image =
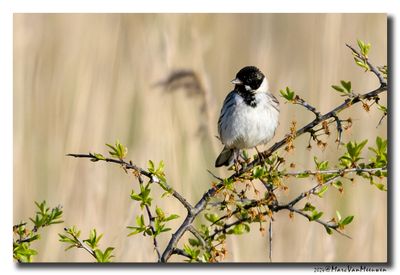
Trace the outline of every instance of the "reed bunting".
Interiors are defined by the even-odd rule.
[[[218,130],[220,139],[224,146],[215,163],[216,167],[232,165],[234,161],[238,161],[240,150],[253,148],[259,145],[268,143],[273,137],[278,124],[279,110],[279,101],[269,92],[268,81],[264,74],[256,67],[252,66],[246,66],[238,72],[235,79],[231,81],[235,85],[234,90],[229,93],[225,99],[223,104],[218,122]]]

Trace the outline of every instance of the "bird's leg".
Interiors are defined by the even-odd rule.
[[[250,157],[249,159],[248,154],[246,150],[242,150],[240,156],[243,160],[245,165],[249,163],[250,161]]]
[[[240,162],[239,160],[240,154],[240,150],[236,149],[234,151],[234,164],[236,173],[240,172],[239,171],[239,166]]]
[[[258,149],[255,145],[255,150],[257,151],[258,157],[262,162],[265,162],[265,158],[261,152],[260,153]]]

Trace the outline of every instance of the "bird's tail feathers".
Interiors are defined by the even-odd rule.
[[[232,165],[232,164],[234,160],[234,149],[230,149],[225,147],[224,148],[217,158],[215,163],[215,167],[228,166]]]

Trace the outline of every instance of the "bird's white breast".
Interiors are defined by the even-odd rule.
[[[234,103],[231,107],[225,110],[226,113],[221,121],[220,129],[219,129],[221,140],[228,148],[235,148],[240,149],[251,148],[261,144],[264,144],[271,140],[278,125],[278,119],[279,113],[270,95],[265,92],[258,92],[255,94],[256,106],[252,107],[246,104],[241,96],[234,92],[231,99]]]

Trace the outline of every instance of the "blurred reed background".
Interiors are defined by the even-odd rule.
[[[147,160],[165,161],[167,178],[171,185],[193,203],[209,188],[212,180],[206,168],[221,176],[229,175],[225,168],[214,169],[214,161],[222,146],[216,138],[218,116],[224,97],[232,88],[230,81],[238,70],[245,65],[256,65],[267,74],[272,91],[278,96],[278,90],[289,86],[324,113],[343,100],[329,87],[342,79],[351,81],[356,92],[368,91],[378,86],[376,78],[355,65],[351,54],[345,43],[356,45],[356,38],[372,43],[370,58],[377,65],[387,64],[387,19],[385,14],[14,14],[14,224],[34,214],[34,201],[47,200],[50,205],[63,205],[65,223],[43,229],[42,238],[33,246],[40,252],[34,261],[55,262],[93,261],[83,250],[64,251],[65,245],[58,242],[58,234],[65,226],[78,225],[84,236],[94,227],[103,234],[102,247],[115,246],[116,262],[152,262],[156,259],[150,239],[138,235],[128,238],[126,225],[134,225],[134,218],[141,210],[129,197],[132,186],[137,186],[132,176],[126,175],[118,166],[65,157],[66,153],[107,152],[105,145],[118,139],[129,148],[128,157],[139,166],[147,167]],[[321,207],[327,218],[334,216],[336,208],[344,215],[355,214],[355,220],[345,231],[354,238],[350,240],[337,234],[327,235],[323,227],[297,216],[291,221],[286,212],[276,214],[274,223],[273,262],[383,262],[387,260],[387,194],[357,179],[353,184],[347,184],[343,196],[333,189],[328,190],[325,200],[311,198],[311,202]],[[261,236],[256,225],[250,234],[229,238],[227,261],[244,262],[268,262],[267,236]],[[374,109],[367,113],[359,106],[340,114],[342,118],[353,117],[354,127],[344,134],[343,141],[368,138],[370,147],[378,134],[386,138],[386,120],[376,129],[381,114]],[[323,152],[317,148],[306,151],[308,136],[296,140],[296,151],[284,154],[288,163],[296,161],[298,170],[314,167],[312,155],[335,162],[340,153],[332,142]],[[301,107],[286,104],[281,104],[280,126],[272,143],[282,138],[294,119],[299,127],[314,117]],[[165,81],[173,70],[193,70],[203,87],[196,87],[186,83],[186,88],[166,89]],[[154,202],[170,213],[175,212],[182,216],[172,223],[173,229],[182,221],[186,211],[172,197]],[[313,184],[305,180],[288,183],[289,191],[281,195],[280,200],[286,201]],[[165,246],[172,230],[160,239],[161,248]],[[182,257],[174,257],[173,261],[181,261]]]

